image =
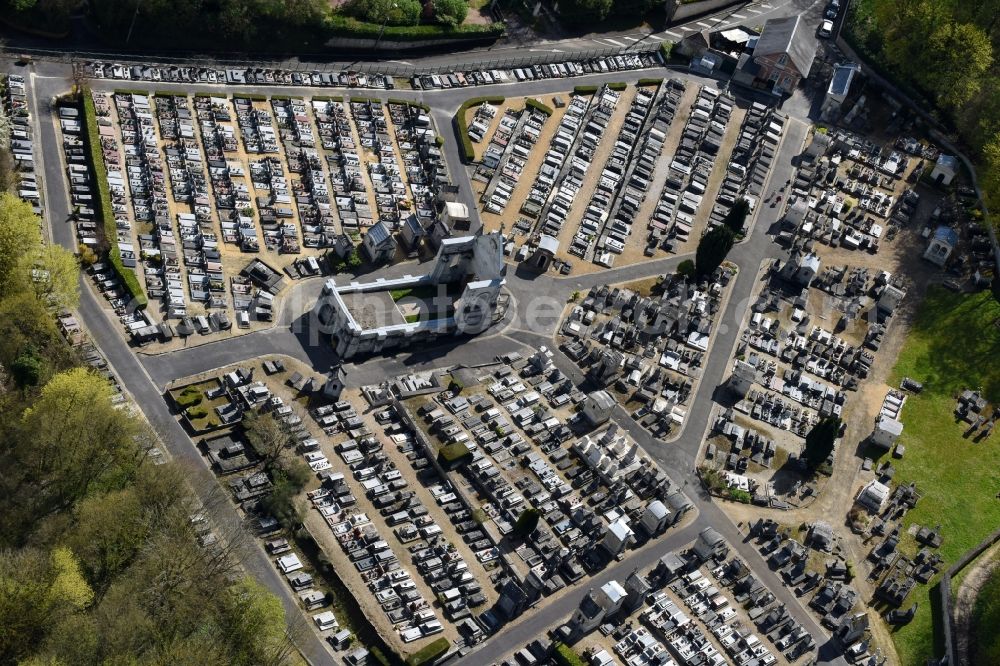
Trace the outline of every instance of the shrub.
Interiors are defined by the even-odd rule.
[[[447,638],[440,637],[422,648],[408,657],[405,663],[409,666],[420,666],[432,662],[441,656],[449,650],[451,645]]]
[[[594,85],[579,85],[574,87],[573,93],[579,95],[587,95],[594,94],[598,91],[598,86]]]
[[[475,41],[491,41],[503,35],[507,29],[503,23],[492,23],[488,25],[474,24],[464,24],[452,27],[435,24],[428,24],[404,26],[386,26],[382,38],[387,41],[418,41],[432,39],[443,39]],[[368,22],[338,13],[331,13],[327,19],[327,29],[330,35],[354,38],[364,38],[377,39],[381,28],[381,22]]]
[[[204,408],[198,407],[189,407],[186,412],[188,418],[194,420],[206,418],[208,414]]]
[[[414,26],[420,21],[421,4],[415,0],[395,0],[391,2],[384,0],[350,0],[344,7],[345,12],[362,20],[381,25],[383,23],[394,26]]]
[[[201,392],[196,390],[189,389],[184,390],[177,398],[176,401],[178,405],[184,408],[189,408],[200,404],[203,400],[203,396]]]
[[[453,27],[463,23],[468,13],[468,6],[465,0],[433,0],[432,5],[435,20],[440,24]]]
[[[560,643],[555,646],[553,657],[556,663],[560,666],[586,666],[584,660],[569,646],[563,643]]]
[[[78,245],[78,252],[81,264],[85,266],[89,266],[97,262],[98,258],[93,249],[82,243]]]
[[[663,83],[663,78],[643,78],[638,80],[637,85],[640,86],[657,86]]]
[[[532,109],[539,111],[547,116],[551,116],[553,113],[553,109],[547,105],[538,100],[533,98],[526,99],[526,107]]]
[[[620,92],[626,90],[627,84],[623,82],[613,82],[606,85],[611,90]]]
[[[107,172],[103,159],[103,154],[100,144],[96,108],[88,89],[81,90],[83,105],[83,110],[86,127],[85,141],[87,152],[97,183],[94,201],[94,208],[102,223],[105,240],[108,245],[108,261],[129,295],[133,306],[137,309],[144,309],[148,304],[148,300],[135,272],[124,266],[118,247],[117,236],[117,226],[113,217],[110,192],[107,180]]]
[[[671,57],[674,44],[669,41],[664,41],[660,43],[659,52],[664,64],[668,62]]]
[[[752,497],[750,493],[741,489],[735,488],[730,489],[728,494],[730,499],[734,501],[746,504],[751,504]]]

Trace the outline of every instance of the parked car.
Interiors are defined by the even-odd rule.
[[[830,19],[825,19],[821,24],[818,32],[818,36],[822,38],[831,38],[833,31],[833,23]]]

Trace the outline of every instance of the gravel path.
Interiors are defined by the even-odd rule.
[[[980,589],[986,583],[990,576],[1000,565],[1000,543],[996,543],[973,563],[954,597],[952,613],[957,660],[959,664],[970,664],[969,648],[972,637],[972,617],[975,604]]]

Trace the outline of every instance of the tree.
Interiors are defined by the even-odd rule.
[[[682,276],[689,278],[689,279],[694,277],[696,272],[694,261],[687,259],[679,262],[677,269],[677,273]]]
[[[77,523],[66,539],[77,554],[88,579],[98,593],[102,593],[112,581],[130,566],[156,533],[188,517],[183,505],[186,494],[183,473],[172,465],[151,466],[143,465],[137,474],[135,484],[119,489],[91,495],[79,502],[74,515]]]
[[[722,224],[732,230],[734,234],[742,234],[744,230],[746,219],[750,211],[750,207],[749,203],[744,197],[735,202],[722,221]]]
[[[607,19],[612,7],[612,0],[562,0],[559,4],[559,14],[565,22],[578,25],[591,25]]]
[[[98,258],[96,252],[88,246],[82,243],[78,245],[78,252],[81,264],[85,266],[90,266],[97,262]]]
[[[535,507],[528,507],[522,511],[517,520],[513,529],[513,533],[520,538],[526,538],[532,534],[538,525],[540,517],[540,512]]]
[[[16,515],[0,518],[24,521],[18,526],[21,530],[32,521],[69,507],[87,495],[93,487],[110,481],[132,478],[145,453],[145,444],[151,444],[152,434],[132,414],[116,408],[111,399],[111,387],[105,379],[82,368],[76,368],[56,375],[45,384],[35,402],[26,409],[17,425],[11,452],[15,471],[4,472],[5,483],[12,484],[10,502],[22,506]]]
[[[833,416],[822,418],[806,436],[803,457],[808,469],[813,472],[826,462],[833,450],[841,425],[840,418]]]
[[[44,373],[44,362],[33,345],[28,345],[25,349],[14,361],[11,365],[11,375],[19,388],[33,387],[39,384]]]
[[[0,297],[5,297],[18,290],[27,276],[18,274],[18,270],[24,267],[25,258],[32,256],[41,248],[42,242],[40,227],[40,220],[34,213],[30,205],[9,193],[0,193]]]
[[[466,17],[468,12],[468,6],[465,0],[433,0],[433,10],[435,20],[439,23],[450,26],[456,26],[462,24]]]
[[[697,247],[695,260],[697,277],[704,278],[711,276],[722,263],[733,246],[735,239],[734,233],[728,226],[718,225],[709,230],[701,239]]]
[[[224,602],[222,623],[231,649],[231,664],[250,666],[260,664],[280,664],[290,655],[293,648],[286,635],[285,614],[281,601],[253,578],[245,577],[229,589]]]
[[[275,518],[287,529],[294,529],[302,523],[302,508],[297,498],[302,486],[297,484],[282,471],[273,473],[274,481],[270,494],[261,501],[261,507]]]
[[[75,308],[79,301],[79,265],[75,256],[69,251],[58,245],[48,244],[34,255],[26,255],[18,272],[25,276],[30,276],[31,284],[42,300],[64,308]]]
[[[29,348],[33,348],[49,369],[62,370],[73,362],[73,353],[59,332],[50,313],[32,289],[0,299],[0,364],[9,367]]]
[[[17,551],[0,551],[0,625],[5,629],[0,634],[0,655],[14,663],[32,653],[50,625],[61,616],[81,610],[91,603],[93,594],[83,577],[74,555],[67,547],[57,547],[48,552],[39,548],[30,548]]]
[[[983,78],[993,62],[992,45],[984,31],[973,24],[949,21],[935,27],[925,48],[935,56],[935,65],[919,72],[920,80],[927,89],[936,91],[939,103],[947,107],[958,108],[980,93]]]
[[[271,413],[261,413],[250,411],[244,417],[242,424],[247,440],[259,458],[264,469],[270,471],[291,443],[291,439],[285,426],[274,418]]]

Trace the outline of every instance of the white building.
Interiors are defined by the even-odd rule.
[[[603,544],[605,548],[612,557],[616,557],[630,545],[635,539],[634,534],[627,517],[621,516],[609,525],[605,533]]]
[[[959,168],[958,160],[955,156],[944,154],[940,154],[934,166],[930,176],[931,180],[941,185],[946,186],[950,185],[958,172]]]
[[[333,278],[328,279],[313,310],[318,332],[331,336],[334,348],[342,360],[363,353],[375,353],[388,349],[429,342],[443,336],[481,333],[494,323],[500,303],[500,291],[504,284],[503,237],[499,232],[457,238],[447,238],[442,241],[430,273],[417,277],[408,275],[397,279],[339,285]],[[398,292],[406,295],[397,298]]]
[[[941,225],[935,230],[923,257],[940,267],[944,266],[954,250],[958,243],[958,235],[956,231],[949,227]]]
[[[861,489],[856,502],[861,506],[876,514],[881,513],[890,496],[891,491],[888,486],[876,480],[875,479]]]
[[[890,449],[903,430],[903,424],[899,421],[884,414],[880,414],[877,418],[875,428],[871,436],[871,441],[886,450]]]
[[[589,393],[583,405],[582,410],[583,415],[590,424],[595,427],[607,422],[610,418],[616,403],[613,397],[605,390],[598,390]]]
[[[670,519],[670,513],[666,506],[659,500],[653,500],[648,504],[641,517],[640,523],[645,531],[651,536],[657,535],[668,526]]]
[[[756,379],[756,372],[754,367],[748,363],[742,360],[737,360],[734,366],[733,371],[729,379],[729,387],[736,393],[742,397],[746,396]]]

